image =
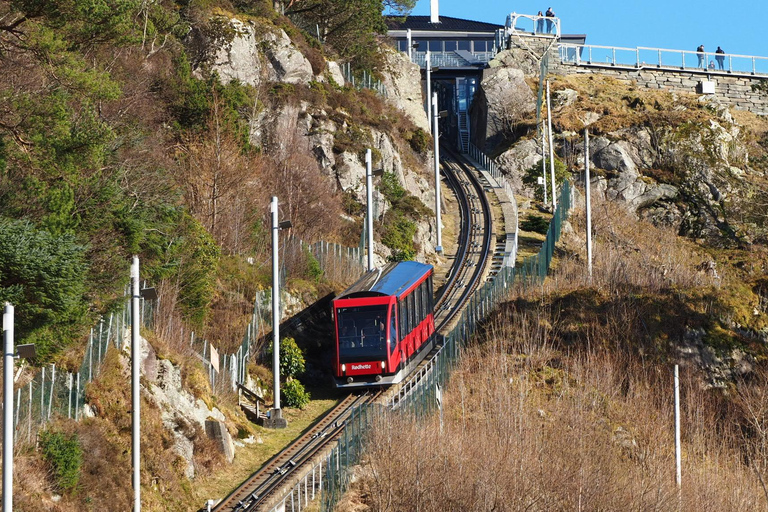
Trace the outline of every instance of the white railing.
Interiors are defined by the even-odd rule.
[[[519,222],[518,207],[513,189],[506,179],[494,160],[483,153],[481,150],[471,143],[469,143],[469,150],[468,155],[472,158],[497,181],[500,188],[503,188],[514,210],[516,223],[513,235],[512,249],[509,255],[505,256],[504,266],[514,267],[517,255],[518,248],[519,228]],[[505,222],[509,221],[505,218]]]
[[[658,69],[681,70],[743,75],[768,75],[768,57],[728,54],[719,54],[712,52],[703,52],[642,47],[631,48],[593,45],[579,45],[559,43],[559,51],[561,63],[584,66],[605,66],[644,69]]]
[[[458,53],[454,51],[446,52],[430,52],[430,65],[433,67],[466,67],[469,61],[463,57]],[[476,60],[473,62],[469,62],[470,65],[476,62],[486,63],[493,59],[495,52],[467,52]],[[426,52],[413,52],[412,57],[412,61],[417,64],[422,68],[426,68]]]
[[[559,38],[561,34],[561,26],[559,17],[550,17],[534,15],[519,14],[514,12],[508,15],[505,26],[507,35],[514,33],[520,35],[530,35],[555,37]]]

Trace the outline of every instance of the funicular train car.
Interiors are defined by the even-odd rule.
[[[334,362],[334,373],[338,387],[355,387],[385,385],[399,382],[416,362],[428,352],[434,342],[433,289],[433,266],[412,261],[388,264],[384,267],[367,272],[355,283],[337,297],[332,304],[335,329],[336,351]]]

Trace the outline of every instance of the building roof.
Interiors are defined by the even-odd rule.
[[[401,295],[407,291],[428,273],[432,270],[433,266],[413,261],[406,261],[397,263],[390,263],[381,269],[374,269],[366,273],[355,283],[339,295],[336,299],[352,298],[352,297]]]
[[[405,18],[393,16],[387,16],[386,20],[389,30],[405,30],[409,29],[423,31],[451,31],[474,32],[495,32],[496,30],[504,28],[504,25],[495,24],[462,19],[445,16],[439,16],[440,23],[434,24],[430,22],[430,16],[425,15],[421,16],[409,16]]]

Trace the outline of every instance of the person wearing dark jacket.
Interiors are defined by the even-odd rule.
[[[698,67],[701,68],[705,68],[705,62],[704,45],[700,45],[696,50],[698,58]]]
[[[555,18],[555,14],[551,7],[549,7],[546,12],[545,16],[548,18]],[[553,21],[550,19],[546,19],[547,25],[547,33],[551,33],[553,24]]]
[[[718,64],[719,71],[720,70],[724,70],[724,57],[725,53],[719,45],[716,50],[716,54],[715,58]]]

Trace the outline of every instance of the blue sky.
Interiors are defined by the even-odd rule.
[[[742,1],[738,0],[716,2],[712,0],[612,0],[573,1],[545,4],[540,1],[458,0],[439,0],[440,15],[503,24],[509,12],[535,14],[551,6],[561,20],[563,33],[587,33],[587,44],[636,48],[637,46],[694,51],[698,45],[704,44],[707,51],[714,51],[719,44],[727,53],[746,55],[768,56],[768,3],[763,0]],[[418,0],[412,15],[429,15],[430,7],[429,0]]]

